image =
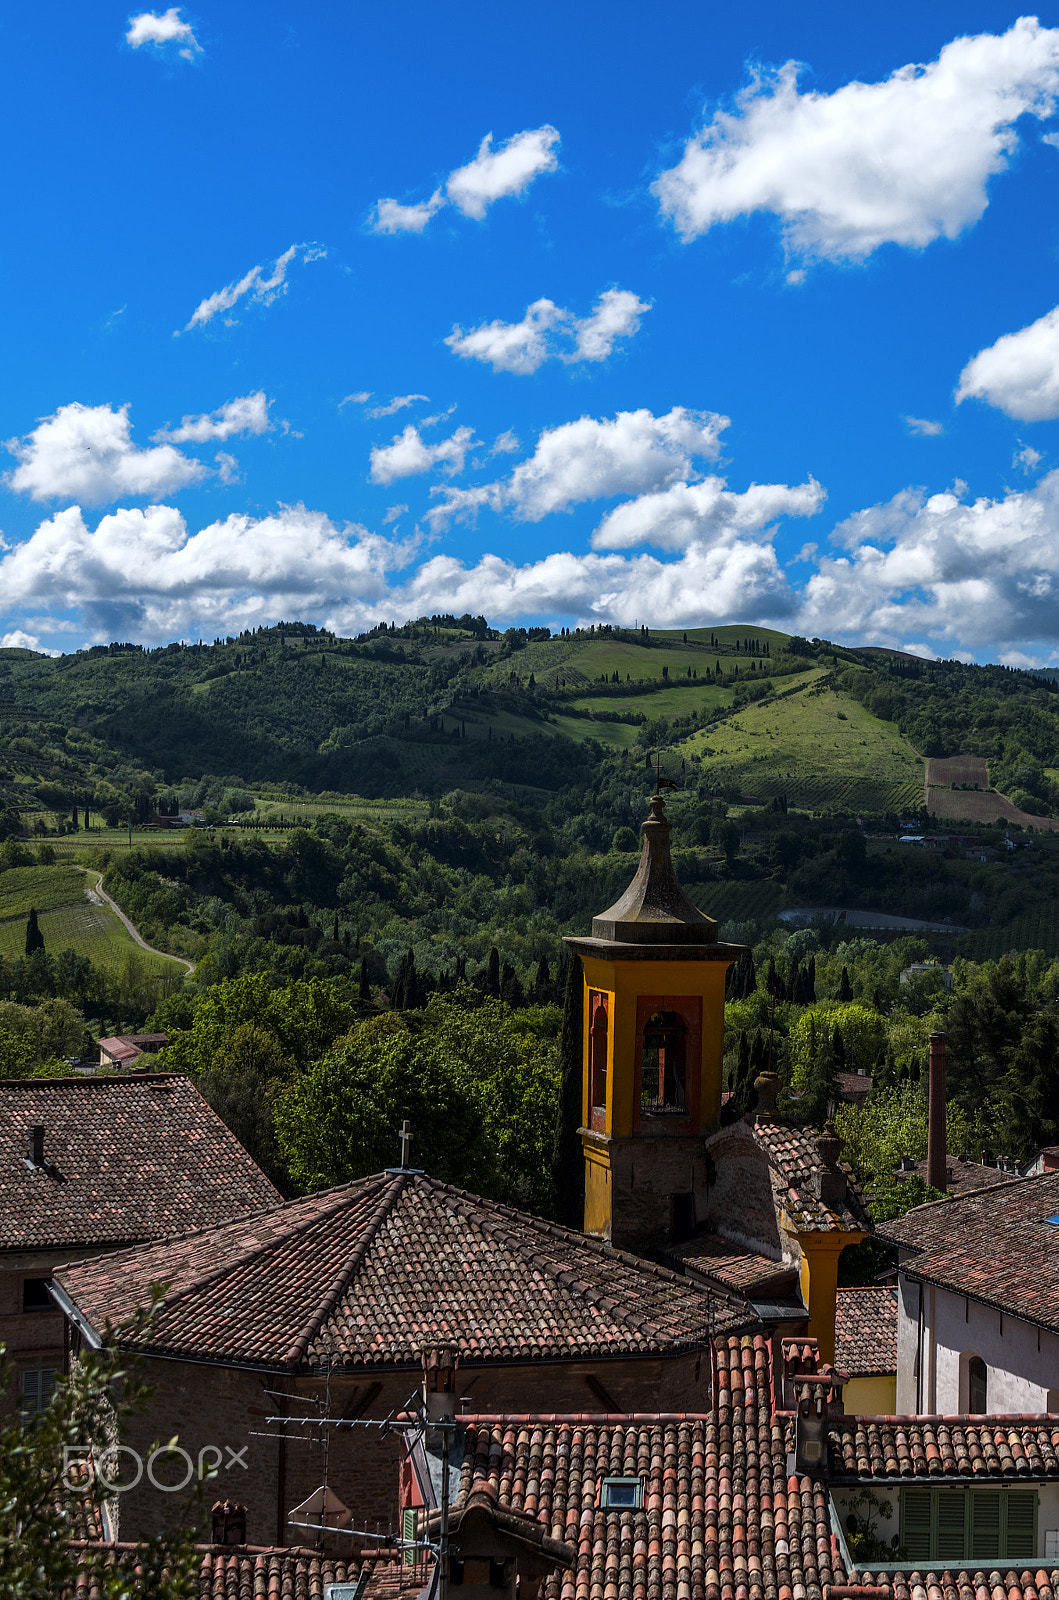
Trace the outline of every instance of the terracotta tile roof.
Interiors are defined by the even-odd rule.
[[[996,1416],[849,1417],[833,1419],[827,1426],[832,1473],[841,1478],[912,1479],[1059,1478],[1059,1417],[1014,1415]]]
[[[1020,1175],[1003,1171],[994,1165],[986,1165],[968,1158],[950,1156],[947,1161],[947,1190],[950,1195],[957,1196],[1011,1182]],[[913,1164],[910,1170],[927,1182],[927,1163],[925,1159]],[[899,1172],[895,1176],[898,1180],[907,1175]]]
[[[224,1222],[279,1202],[278,1192],[186,1077],[172,1073],[129,1077],[87,1077],[0,1080],[0,1250],[129,1243]],[[44,1125],[44,1168],[27,1166],[30,1125]]]
[[[889,1287],[839,1288],[836,1295],[836,1334],[835,1367],[852,1377],[896,1374],[897,1368],[897,1292]]]
[[[238,1361],[276,1368],[418,1366],[423,1343],[456,1339],[464,1363],[671,1353],[703,1344],[713,1329],[745,1327],[755,1320],[745,1305],[703,1292],[674,1272],[418,1174],[383,1173],[219,1227],[62,1268],[55,1280],[94,1330],[101,1331],[107,1318],[119,1323],[149,1298],[149,1285],[163,1279],[171,1284],[161,1311],[152,1319],[150,1350],[222,1362]]]
[[[894,1600],[1059,1600],[1059,1569],[1040,1568],[1005,1568],[1000,1569],[954,1570],[946,1569],[886,1572],[873,1569],[869,1581],[873,1583],[890,1582]]]
[[[871,1074],[864,1074],[852,1072],[836,1072],[835,1077],[842,1098],[854,1102],[862,1101],[870,1094],[873,1080]]]
[[[535,1416],[469,1419],[465,1439],[461,1495],[488,1482],[502,1505],[537,1516],[553,1538],[573,1545],[578,1553],[574,1569],[547,1577],[541,1591],[544,1600],[718,1600],[738,1596],[771,1597],[775,1600],[821,1600],[824,1585],[846,1579],[830,1526],[827,1488],[822,1479],[787,1473],[784,1428],[771,1412],[768,1344],[761,1336],[717,1340],[716,1409],[711,1415]],[[608,1476],[641,1477],[645,1486],[642,1510],[608,1511],[600,1505],[601,1482]]]
[[[1033,1178],[1015,1179],[989,1189],[915,1208],[896,1220],[879,1227],[879,1235],[915,1253],[900,1266],[903,1274],[966,1295],[1037,1325],[1059,1330],[1059,1225],[1048,1219],[1059,1214],[1059,1173],[1045,1173]]]
[[[359,1570],[359,1561],[299,1548],[201,1547],[198,1600],[282,1600],[322,1600],[326,1584],[356,1580]],[[77,1585],[66,1593],[66,1600],[95,1600],[99,1592],[94,1574],[124,1568],[135,1569],[137,1546],[127,1543],[95,1544],[86,1543],[73,1546],[81,1552],[81,1566]],[[421,1573],[415,1588],[423,1586]]]
[[[667,1248],[666,1259],[681,1262],[689,1272],[715,1280],[723,1287],[737,1293],[746,1293],[772,1285],[792,1275],[796,1269],[792,1265],[754,1252],[744,1245],[734,1243],[715,1232],[708,1232]]]
[[[846,1195],[844,1199],[826,1202],[820,1198],[818,1185],[822,1164],[816,1141],[820,1136],[818,1131],[782,1119],[768,1120],[759,1118],[752,1124],[755,1138],[767,1155],[770,1164],[786,1185],[787,1192],[782,1203],[794,1231],[873,1231],[865,1203],[848,1164],[840,1161],[837,1168],[845,1179]]]

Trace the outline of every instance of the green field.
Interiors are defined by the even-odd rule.
[[[31,907],[43,912],[83,900],[85,885],[85,875],[71,866],[57,864],[50,866],[33,866],[10,868],[0,873],[0,922],[13,918],[25,919]]]
[[[113,974],[119,972],[130,954],[140,958],[148,969],[161,975],[184,974],[183,964],[147,951],[136,945],[116,916],[108,908],[85,903],[69,905],[42,913],[38,922],[48,953],[53,955],[67,948],[87,957],[98,967]],[[10,958],[24,954],[25,938],[25,922],[21,918],[0,922],[0,955]]]
[[[745,706],[724,722],[695,733],[678,748],[685,756],[694,757],[705,779],[720,788],[732,786],[766,800],[783,793],[791,805],[817,810],[901,809],[922,804],[923,761],[892,724],[878,720],[853,699],[829,687],[824,669],[814,669],[785,682],[795,693],[780,692],[764,701]]]

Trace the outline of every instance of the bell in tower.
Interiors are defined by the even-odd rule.
[[[567,937],[566,944],[581,957],[584,971],[583,1102],[581,1135],[585,1164],[584,1231],[630,1251],[650,1251],[690,1234],[707,1213],[709,1163],[702,1138],[716,1127],[720,1116],[725,973],[745,947],[717,941],[717,924],[692,905],[675,876],[670,849],[670,827],[661,793],[651,798],[639,867],[627,890],[614,905],[593,919],[590,938]]]

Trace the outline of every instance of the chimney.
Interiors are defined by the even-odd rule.
[[[820,1164],[816,1169],[814,1186],[822,1202],[826,1205],[833,1205],[845,1201],[847,1194],[847,1184],[846,1177],[839,1164],[843,1141],[829,1120],[815,1142]]]
[[[929,1069],[927,1184],[943,1193],[947,1193],[947,1153],[945,1060],[946,1034],[934,1031],[929,1038]]]
[[[28,1165],[34,1168],[39,1168],[45,1166],[44,1151],[44,1136],[45,1130],[43,1124],[34,1124],[29,1126],[29,1150]]]
[[[762,1122],[773,1122],[777,1120],[776,1103],[781,1084],[779,1075],[771,1071],[764,1071],[754,1081],[754,1087],[757,1092],[758,1102],[756,1113],[756,1120]]]

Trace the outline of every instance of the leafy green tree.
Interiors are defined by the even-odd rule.
[[[241,1023],[229,1036],[221,1053],[210,1067],[200,1075],[197,1086],[204,1097],[257,1163],[280,1189],[288,1186],[285,1165],[276,1141],[273,1102],[290,1072],[290,1066],[274,1036],[254,1023]]]
[[[38,914],[36,909],[31,909],[28,918],[25,939],[25,953],[28,957],[39,951],[45,951],[45,942],[38,925]]]
[[[199,1592],[199,1560],[190,1530],[168,1538],[154,1537],[122,1553],[105,1546],[87,1549],[75,1543],[106,1500],[107,1490],[92,1471],[72,1464],[83,1460],[86,1445],[104,1452],[121,1430],[123,1417],[143,1405],[148,1393],[135,1375],[117,1369],[108,1353],[87,1350],[55,1389],[46,1408],[27,1426],[17,1413],[0,1420],[0,1591],[7,1600],[52,1600],[56,1597],[91,1592],[94,1600],[194,1600]],[[11,1385],[12,1375],[0,1346],[0,1390]]]
[[[331,981],[321,980],[297,981],[278,987],[269,973],[249,973],[209,987],[195,1005],[194,1019],[190,1027],[176,1032],[158,1058],[161,1069],[183,1071],[197,1078],[224,1055],[236,1030],[250,1023],[271,1036],[285,1060],[305,1064],[318,1059],[355,1022],[356,1006],[340,997]]]

